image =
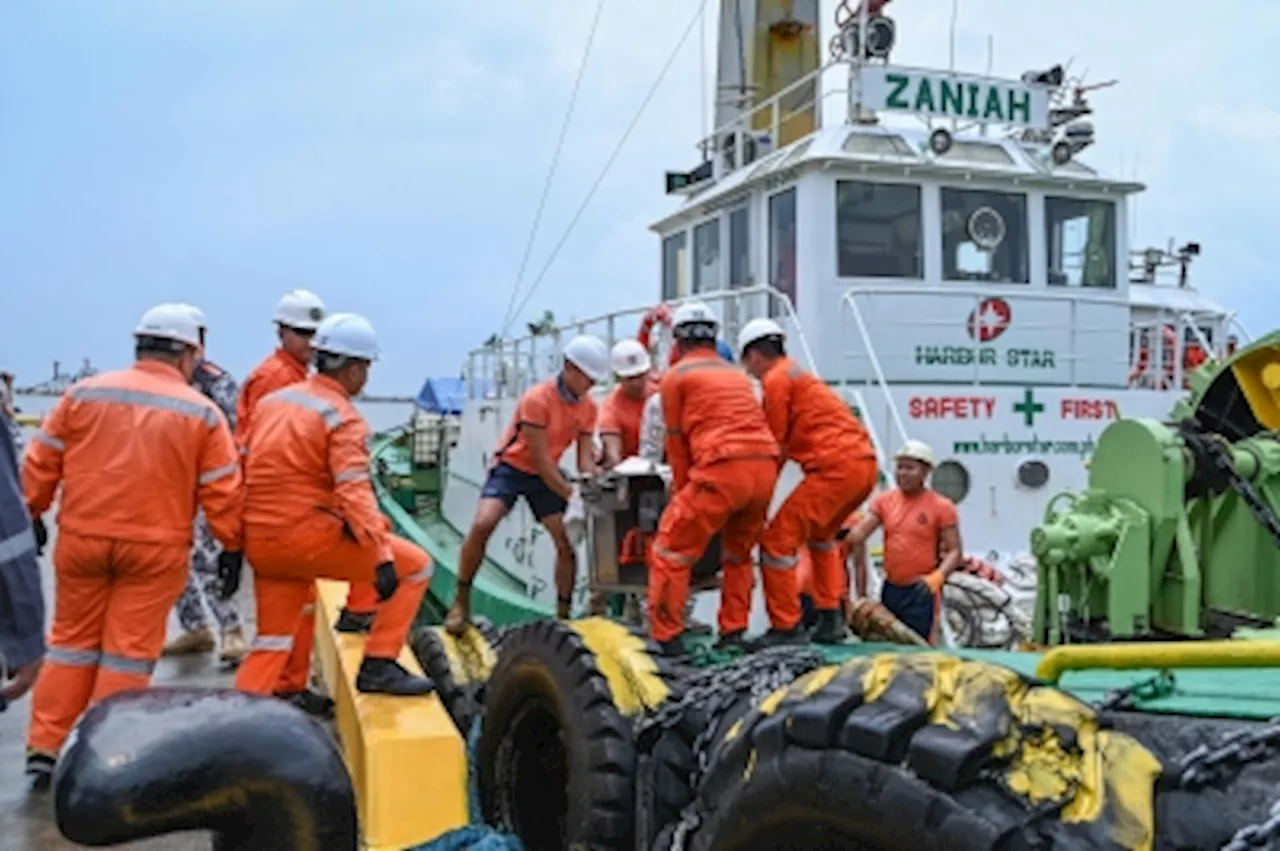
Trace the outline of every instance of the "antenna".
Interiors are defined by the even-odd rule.
[[[952,0],[952,11],[950,24],[949,41],[949,73],[954,75],[955,67],[955,43],[959,0]]]

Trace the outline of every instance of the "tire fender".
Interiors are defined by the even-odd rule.
[[[636,759],[633,729],[635,717],[662,704],[672,693],[674,678],[654,645],[615,622],[595,617],[576,621],[539,621],[518,627],[504,635],[496,664],[485,690],[485,713],[477,752],[481,805],[487,822],[518,836],[530,851],[561,851],[572,848],[630,850],[633,845]]]
[[[894,653],[869,656],[816,670],[761,700],[717,741],[697,798],[702,819],[691,846],[696,851],[765,851],[786,837],[797,843],[863,843],[875,848],[951,849],[1042,848],[1152,849],[1155,843],[1154,794],[1162,763],[1133,737],[1106,729],[1092,708],[1056,688],[1037,685],[1009,668],[937,653]]]
[[[410,637],[409,645],[422,668],[435,681],[437,693],[446,710],[463,736],[467,735],[474,720],[481,711],[483,689],[497,661],[496,645],[499,635],[488,622],[477,619],[461,637],[455,637],[439,626],[419,627]]]

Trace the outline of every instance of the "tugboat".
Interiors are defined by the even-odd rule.
[[[882,464],[908,437],[929,443],[938,459],[931,486],[958,504],[962,537],[973,561],[990,566],[1003,588],[962,578],[947,588],[947,642],[1010,647],[1027,630],[1036,574],[1027,539],[1055,492],[1085,488],[1088,462],[1101,429],[1122,415],[1164,417],[1185,394],[1190,371],[1250,340],[1234,314],[1194,290],[1188,272],[1200,245],[1134,250],[1127,211],[1143,185],[1107,176],[1081,159],[1096,140],[1091,93],[1094,89],[1055,64],[1010,80],[894,65],[898,28],[879,2],[837,8],[834,33],[824,41],[816,0],[723,0],[720,10],[715,132],[698,143],[705,159],[689,171],[666,173],[666,190],[679,206],[654,224],[663,264],[653,303],[669,305],[694,296],[716,309],[727,341],[750,319],[768,315],[783,324],[802,362],[841,391],[872,432]],[[652,303],[506,340],[494,338],[466,363],[467,400],[443,481],[442,526],[466,530],[494,447],[522,391],[558,368],[559,343],[575,332],[595,333],[611,344],[653,320]],[[507,589],[543,611],[552,608],[554,549],[523,506],[503,521],[488,555]],[[780,502],[799,477],[790,467],[777,489]],[[668,342],[663,333],[646,333],[658,350]],[[697,616],[708,617],[716,602],[707,598]]]

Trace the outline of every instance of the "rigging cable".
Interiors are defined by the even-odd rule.
[[[546,262],[519,306],[504,325],[501,336],[505,336],[510,329],[510,325],[525,307],[552,266],[557,255],[566,243],[574,228],[607,175],[629,137],[633,132],[678,56],[680,51],[698,25],[708,0],[701,0],[698,8],[665,62],[652,86],[646,94],[630,123],[622,135],[584,199],[571,219],[564,233],[551,252]]]
[[[572,89],[567,110],[563,121],[540,199],[515,282],[507,306],[503,321],[503,335],[512,319],[512,309],[522,283],[563,148],[571,118],[574,112],[584,74],[596,35],[605,0],[598,0],[594,17],[591,24],[583,54]]]

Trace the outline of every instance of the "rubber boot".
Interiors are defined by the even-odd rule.
[[[333,719],[335,706],[334,701],[328,697],[309,690],[292,692],[277,692],[275,696],[280,699],[291,704],[307,714],[325,720]]]
[[[30,781],[31,789],[35,791],[45,791],[50,787],[56,760],[54,756],[37,751],[28,751],[25,772]]]
[[[849,636],[846,624],[839,609],[831,610],[817,610],[817,625],[811,638],[814,642],[824,644],[840,644]]]
[[[749,645],[745,638],[745,630],[738,630],[721,635],[713,648],[718,651],[725,651],[731,649],[738,649],[745,652],[750,650]]]
[[[800,623],[796,626],[789,630],[781,630],[771,629],[763,635],[747,644],[750,650],[755,651],[777,646],[806,644],[809,640],[809,633]]]
[[[372,693],[402,696],[420,696],[429,694],[435,690],[435,685],[429,677],[413,675],[396,661],[391,659],[366,658],[362,662],[356,680],[356,689],[362,693]]]
[[[219,658],[222,663],[230,665],[237,665],[241,662],[248,651],[248,646],[241,628],[238,627],[228,631],[223,635],[219,654]]]
[[[215,639],[210,629],[202,628],[192,631],[184,632],[166,644],[162,650],[162,656],[174,656],[200,654],[210,652],[215,648]]]
[[[682,641],[682,634],[666,641],[658,642],[658,646],[663,656],[673,659],[680,658],[687,656],[687,652]]]
[[[342,633],[369,633],[376,613],[354,613],[343,607],[333,629]]]

